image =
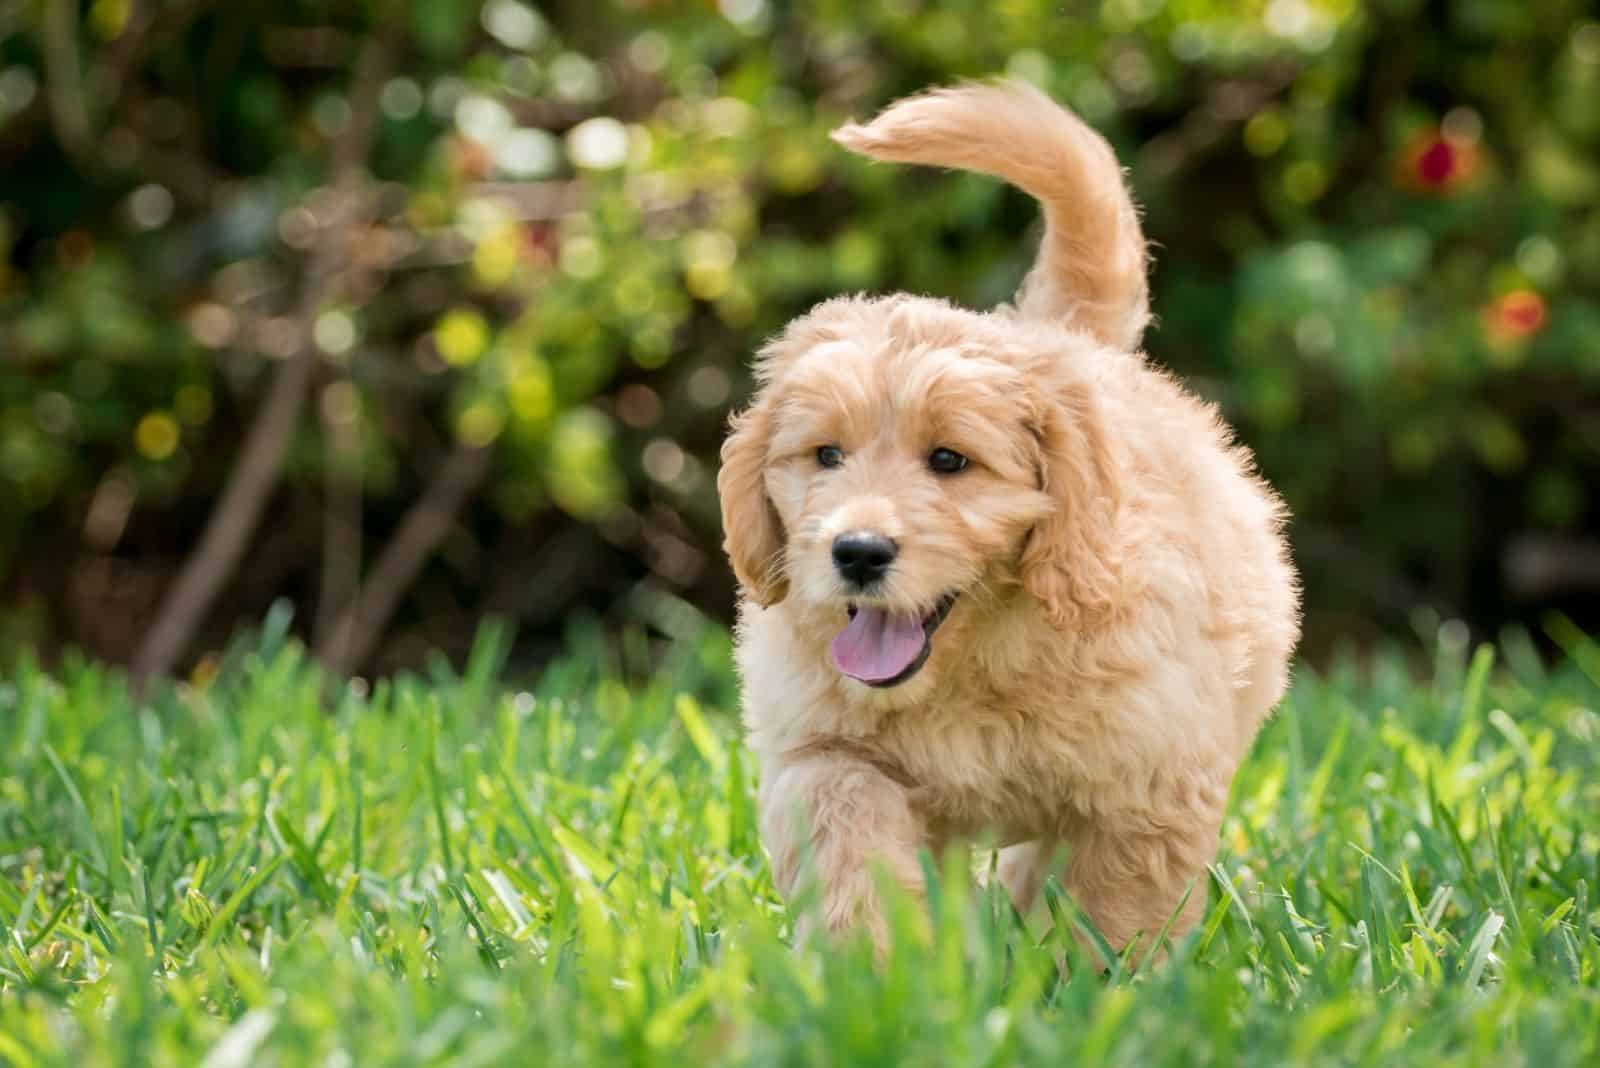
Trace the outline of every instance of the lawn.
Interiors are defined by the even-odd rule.
[[[573,633],[568,655],[523,689],[502,677],[503,635],[486,629],[466,670],[335,690],[286,634],[281,614],[241,641],[202,681],[135,706],[114,672],[71,662],[52,677],[25,663],[0,682],[0,1059],[16,1065],[829,1064],[1598,1064],[1600,1054],[1600,646],[1554,624],[1566,660],[1543,666],[1525,635],[1473,650],[1448,626],[1431,645],[1301,675],[1237,780],[1204,922],[1153,969],[1090,969],[1072,933],[1084,925],[1060,894],[1047,914],[1020,922],[1001,901],[930,860],[931,923],[902,906],[896,947],[877,969],[863,947],[793,949],[755,834],[752,763],[738,743],[727,635],[664,610],[665,646]]]

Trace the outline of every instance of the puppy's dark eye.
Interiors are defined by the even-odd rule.
[[[950,449],[941,447],[933,450],[928,459],[929,468],[936,473],[943,474],[953,474],[961,471],[968,466],[968,458]]]
[[[824,468],[838,468],[844,461],[844,452],[836,445],[825,445],[818,448],[816,452],[816,458],[819,465]]]

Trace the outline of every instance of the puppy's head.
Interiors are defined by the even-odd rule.
[[[971,85],[902,99],[865,126],[847,125],[834,133],[840,145],[877,159],[967,168],[1000,176],[1041,199],[1046,225],[1040,252],[1012,310],[976,314],[923,298],[843,299],[819,306],[763,351],[757,362],[758,395],[724,447],[719,485],[729,556],[750,601],[786,607],[784,618],[807,642],[826,646],[836,670],[864,685],[914,693],[944,670],[958,669],[974,638],[1027,633],[994,629],[999,612],[1032,608],[1062,628],[1112,607],[1119,594],[1117,464],[1099,409],[1096,376],[1116,350],[1133,350],[1149,318],[1145,243],[1115,156],[1102,138],[1036,90],[1020,85]]]
[[[1110,601],[1115,575],[1111,530],[1116,500],[1091,383],[1070,373],[1062,352],[1041,352],[1033,329],[923,298],[830,301],[794,324],[758,360],[759,393],[724,446],[719,484],[728,553],[748,598],[764,607],[783,603],[803,636],[827,644],[829,659],[840,674],[869,687],[919,689],[956,663],[986,619],[1030,598],[1061,627]]]

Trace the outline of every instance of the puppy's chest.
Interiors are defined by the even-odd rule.
[[[1075,809],[1075,796],[1082,784],[1061,741],[1042,734],[1021,710],[968,709],[962,716],[907,712],[886,725],[873,741],[907,787],[913,805],[937,839],[995,831],[1010,839],[1048,834],[1069,822]]]

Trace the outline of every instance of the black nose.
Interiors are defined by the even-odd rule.
[[[860,532],[853,532],[839,535],[832,544],[832,555],[837,569],[847,580],[859,587],[865,587],[881,579],[887,571],[897,555],[897,547],[893,541],[880,535]]]

